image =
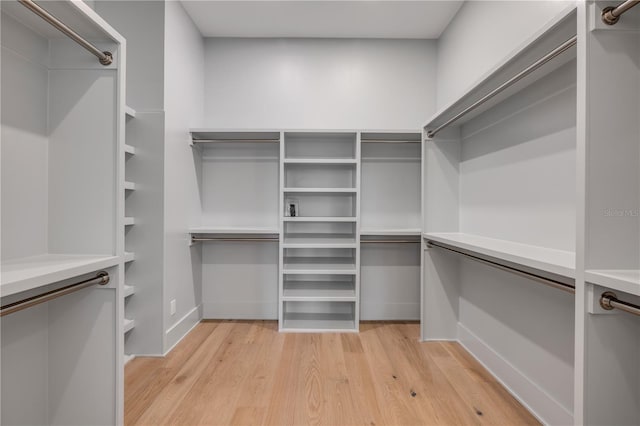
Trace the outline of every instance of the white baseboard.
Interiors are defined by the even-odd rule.
[[[203,319],[227,319],[250,320],[278,320],[277,303],[261,302],[203,302]]]
[[[198,305],[186,314],[165,332],[164,341],[165,355],[173,349],[202,319],[202,305]]]
[[[544,424],[555,425],[568,425],[573,424],[573,414],[557,401],[490,347],[462,324],[458,323],[458,339],[460,344],[486,369],[522,404],[536,417]]]
[[[420,319],[420,306],[419,302],[413,303],[392,303],[370,302],[361,302],[360,305],[361,320],[366,321],[400,321],[404,320],[417,321]]]

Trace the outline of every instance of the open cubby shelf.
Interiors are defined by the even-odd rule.
[[[285,234],[283,244],[283,248],[324,248],[328,247],[343,248],[356,248],[356,243],[355,236],[351,234],[340,234],[318,233],[300,233],[298,234]]]
[[[284,313],[284,323],[281,329],[284,332],[290,331],[297,332],[316,332],[349,331],[356,332],[358,331],[353,314],[339,314],[317,313],[296,313]]]
[[[355,286],[353,282],[337,281],[294,281],[288,280],[284,282],[283,297],[283,301],[348,301],[355,302],[356,297]]]
[[[358,272],[353,258],[331,257],[285,257],[283,260],[283,274],[308,274],[312,275],[331,274],[349,274],[354,275]]]

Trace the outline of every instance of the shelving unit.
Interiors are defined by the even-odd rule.
[[[571,6],[563,11],[456,100],[436,113],[424,126],[423,175],[423,242],[422,339],[427,340],[458,340],[545,423],[552,424],[573,424],[575,349],[575,299],[572,292],[576,276],[576,236],[578,209],[576,198],[578,153],[576,111],[577,99],[576,6]],[[473,260],[463,254],[490,261],[499,268]]]
[[[337,331],[357,331],[359,320],[359,248],[358,242],[359,208],[359,152],[358,133],[330,132],[285,132],[281,153],[280,174],[282,178],[280,188],[281,227],[279,295],[279,327],[281,331],[310,332]],[[293,203],[295,212],[290,208]]]
[[[4,1],[0,3],[2,36],[0,140],[1,224],[0,294],[3,305],[24,301],[24,309],[7,314],[1,318],[1,424],[122,424],[121,328],[119,299],[121,287],[122,250],[120,236],[120,166],[118,150],[123,142],[119,130],[125,121],[119,96],[125,83],[122,56],[126,54],[124,39],[82,1],[35,2],[40,7],[104,51],[112,52],[113,62],[105,67],[97,58],[18,1]],[[64,287],[69,292],[34,306],[30,299]],[[109,275],[109,283],[83,287],[103,271]]]

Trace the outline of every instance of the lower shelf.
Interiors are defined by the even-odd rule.
[[[327,281],[285,281],[284,285],[283,296],[283,301],[342,301],[355,302],[356,298],[356,294],[353,283],[346,281],[339,282]]]
[[[280,330],[284,332],[290,331],[299,332],[316,332],[339,331],[347,331],[356,332],[358,331],[352,314],[307,313],[286,313],[284,316],[284,323]]]

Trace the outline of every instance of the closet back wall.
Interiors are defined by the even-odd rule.
[[[229,128],[298,129],[420,129],[426,117],[434,114],[436,82],[436,43],[431,40],[325,39],[258,39],[210,38],[205,40],[205,124],[210,127]]]

